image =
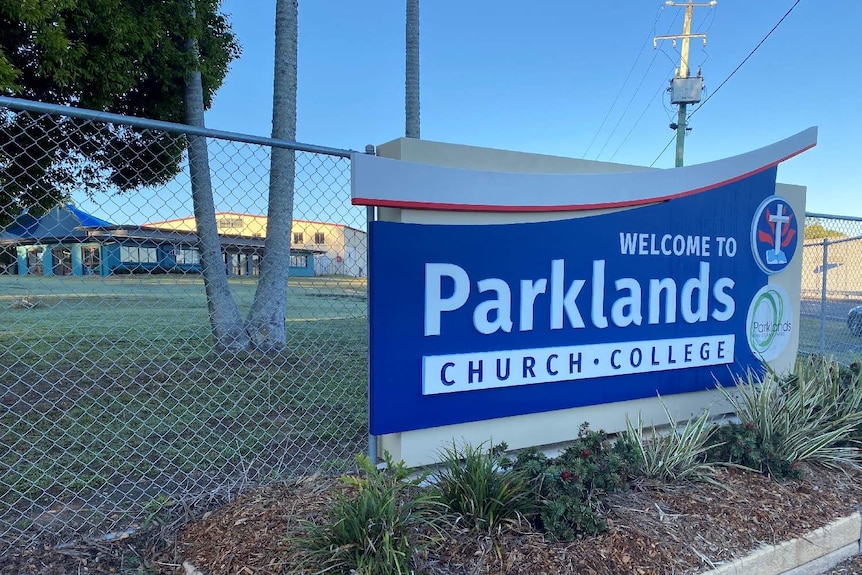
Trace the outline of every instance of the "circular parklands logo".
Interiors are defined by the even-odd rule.
[[[777,358],[784,350],[789,342],[793,331],[793,324],[790,299],[786,292],[780,286],[768,284],[759,290],[754,297],[748,311],[746,329],[746,333],[749,347],[761,361],[770,361]]]
[[[797,219],[788,201],[779,196],[770,196],[763,201],[756,211],[752,223],[752,250],[755,260],[760,268],[767,274],[773,274],[782,271],[793,258],[796,250],[799,230]]]

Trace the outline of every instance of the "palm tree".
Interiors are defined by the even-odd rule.
[[[193,203],[199,241],[199,248],[210,322],[217,348],[236,351],[247,347],[249,340],[244,328],[238,309],[230,291],[217,228],[206,138],[201,136],[188,136],[188,154]],[[201,74],[199,66],[188,75],[184,91],[186,124],[204,127],[204,106]],[[200,60],[194,31],[186,40],[186,51],[196,61]],[[195,0],[189,0],[189,14],[192,21],[196,21]],[[194,25],[191,30],[198,30],[200,26]]]
[[[269,201],[265,254],[261,263],[261,274],[251,309],[244,325],[229,287],[216,222],[206,138],[189,135],[188,152],[192,185],[192,194],[200,247],[202,267],[211,325],[217,348],[234,351],[247,349],[270,350],[283,348],[286,340],[285,317],[294,191],[295,159],[293,150],[273,147],[271,154]],[[298,0],[276,0],[275,67],[273,94],[273,138],[294,141],[296,134]],[[197,69],[189,75],[184,94],[187,124],[204,127],[204,111],[201,75]],[[194,59],[199,58],[195,37],[187,39],[186,50]],[[195,18],[195,0],[189,0],[191,18]]]
[[[405,103],[406,124],[405,135],[409,138],[420,138],[420,90],[419,85],[420,81],[419,66],[419,0],[406,0],[406,73],[405,90],[406,94]]]
[[[281,148],[272,148],[271,160],[267,228],[265,243],[265,254],[261,263],[261,274],[252,306],[246,324],[246,329],[255,348],[265,350],[283,348],[286,340],[285,321],[290,244],[294,195],[295,159],[293,150]],[[275,60],[273,94],[273,123],[272,138],[293,141],[296,137],[297,107],[298,0],[276,0],[275,38]]]

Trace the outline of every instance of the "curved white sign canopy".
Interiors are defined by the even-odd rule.
[[[817,127],[812,127],[788,138],[754,151],[721,160],[672,169],[614,173],[575,174],[520,173],[470,170],[384,158],[358,153],[352,154],[352,204],[360,205],[456,211],[525,212],[575,211],[641,205],[691,195],[721,186],[770,168],[816,145]]]

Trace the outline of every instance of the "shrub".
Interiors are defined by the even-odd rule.
[[[307,523],[304,535],[296,543],[303,552],[303,560],[296,570],[302,572],[367,575],[398,575],[412,573],[412,552],[430,543],[437,530],[439,503],[427,492],[418,487],[425,477],[409,478],[409,472],[401,461],[396,465],[387,452],[384,456],[387,471],[378,470],[367,456],[357,456],[362,475],[343,477],[345,482],[358,488],[354,496],[339,495],[329,521],[323,524]]]
[[[686,479],[699,480],[708,480],[715,470],[715,466],[706,460],[706,453],[709,446],[708,442],[713,431],[709,424],[709,413],[707,409],[698,417],[687,421],[684,427],[680,427],[665,405],[664,409],[669,425],[669,430],[665,433],[661,433],[653,426],[650,432],[644,433],[643,422],[639,414],[636,427],[626,418],[627,431],[626,438],[634,447],[638,455],[635,465],[635,473],[646,477],[670,481],[677,481]]]
[[[711,444],[707,452],[708,461],[720,463],[726,463],[747,468],[758,472],[765,473],[776,479],[797,478],[801,477],[801,469],[793,462],[779,458],[774,441],[764,441],[759,438],[754,425],[750,423],[744,424],[732,422],[728,424],[716,426],[712,438]]]
[[[793,375],[782,378],[771,372],[760,378],[749,373],[746,379],[738,378],[736,387],[731,389],[719,388],[733,407],[742,427],[736,426],[719,433],[717,438],[730,442],[725,446],[711,450],[711,457],[726,459],[730,463],[746,464],[734,458],[744,455],[748,466],[779,478],[789,475],[796,462],[808,461],[831,467],[847,464],[859,466],[860,452],[849,443],[862,422],[860,386],[843,387],[831,364],[799,362]]]
[[[474,448],[468,444],[460,449],[454,443],[443,450],[440,466],[434,474],[434,489],[439,500],[459,522],[472,529],[491,532],[499,531],[508,524],[520,522],[535,511],[535,492],[528,476],[523,471],[510,468],[508,459],[501,453],[506,449],[505,444],[495,447],[480,445]]]
[[[579,430],[578,439],[556,458],[548,458],[537,450],[533,449],[520,453],[514,465],[515,469],[522,470],[536,481],[540,509],[534,519],[537,527],[556,539],[570,540],[581,534],[597,534],[607,529],[606,521],[602,516],[601,503],[605,495],[628,487],[628,480],[637,457],[634,447],[626,440],[610,441],[604,431],[591,431],[585,422]]]

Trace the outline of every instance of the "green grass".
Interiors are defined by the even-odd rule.
[[[283,478],[320,469],[333,473],[353,470],[355,453],[364,451],[367,422],[367,361],[366,280],[340,277],[290,279],[287,315],[288,347],[276,356],[249,354],[220,357],[212,350],[203,284],[199,278],[167,275],[106,278],[0,276],[0,448],[0,539],[10,523],[23,524],[39,514],[26,508],[44,509],[60,500],[105,498],[119,509],[128,510],[164,495],[209,488],[244,476],[252,479]],[[827,339],[845,361],[852,361],[851,345],[862,339],[850,336],[844,322],[827,322]],[[253,300],[256,280],[236,277],[230,283],[243,315]],[[814,318],[802,318],[802,349],[818,349],[820,323]]]
[[[285,477],[323,467],[335,472],[347,470],[356,451],[363,451],[367,420],[367,335],[365,281],[346,278],[303,278],[290,281],[287,318],[288,345],[284,353],[219,356],[211,347],[203,283],[198,279],[170,276],[103,278],[0,277],[0,399],[3,403],[0,434],[4,455],[0,460],[0,520],[27,502],[90,496],[98,490],[146,500],[143,495],[216,484],[238,478]],[[242,314],[250,306],[256,285],[254,280],[238,279],[230,281]],[[125,509],[132,503],[115,494],[108,497]],[[18,306],[25,297],[30,307]]]

